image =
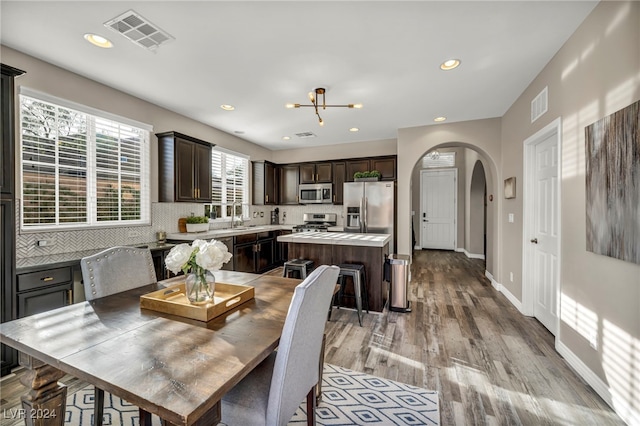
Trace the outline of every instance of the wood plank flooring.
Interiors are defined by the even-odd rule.
[[[440,391],[441,425],[624,425],[622,421],[612,410],[584,381],[577,376],[554,349],[554,338],[537,320],[521,315],[505,297],[494,289],[484,275],[484,261],[467,258],[464,254],[448,251],[427,250],[414,252],[410,293],[412,312],[407,314],[392,312],[365,315],[363,327],[359,327],[356,312],[343,309],[334,310],[328,326],[325,362],[425,388]]]
[[[625,425],[620,419],[583,380],[579,378],[555,351],[553,337],[537,320],[522,316],[503,295],[493,289],[484,275],[484,261],[468,259],[464,254],[446,251],[416,251],[413,258],[410,297],[413,311],[409,314],[390,312],[364,314],[363,327],[359,327],[356,311],[334,308],[331,321],[327,325],[327,342],[325,362],[425,388],[440,391],[441,425]],[[2,413],[19,407],[19,398],[26,390],[13,376],[0,382],[0,426],[14,426],[22,423],[3,418]],[[61,381],[70,385],[69,393],[83,387],[83,383],[68,377]]]

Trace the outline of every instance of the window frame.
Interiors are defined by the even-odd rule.
[[[221,178],[220,185],[215,180],[215,173],[216,161],[213,156],[221,153],[221,158],[220,165],[221,171],[225,169],[228,156],[236,157],[244,161],[244,173],[242,185],[243,199],[241,204],[242,208],[242,215],[241,220],[245,221],[250,219],[250,204],[249,193],[250,189],[249,182],[249,176],[250,158],[248,155],[237,152],[222,147],[212,146],[212,201],[216,198],[214,193],[220,188],[221,197],[220,208],[215,219],[209,219],[209,222],[215,223],[226,222],[230,222],[232,217],[227,214],[227,207],[231,206],[226,199],[226,180]],[[209,204],[209,211],[219,205],[213,202]]]
[[[19,219],[20,231],[25,233],[70,230],[102,229],[114,227],[147,226],[151,224],[150,163],[151,159],[150,144],[150,137],[153,127],[144,123],[60,98],[22,86],[20,86],[18,104],[19,110],[19,186],[20,206]],[[23,102],[24,98],[37,102],[49,104],[58,109],[66,109],[86,116],[87,124],[84,157],[87,173],[83,188],[85,189],[85,221],[69,223],[60,222],[60,194],[59,177],[60,159],[57,152],[54,156],[54,161],[52,165],[55,170],[55,180],[56,202],[54,223],[34,224],[25,223],[25,184],[24,171],[25,161],[23,157],[24,148],[23,127],[25,120],[23,112]],[[102,172],[98,167],[96,153],[98,149],[97,144],[96,125],[98,121],[108,122],[115,123],[119,129],[123,127],[131,127],[140,132],[140,149],[135,151],[139,156],[139,173],[133,176],[139,177],[140,205],[140,218],[133,220],[122,219],[124,207],[119,203],[118,210],[119,219],[115,220],[98,220],[97,187],[96,182],[98,174]],[[132,175],[124,170],[120,161],[119,166],[117,172],[118,182],[122,183],[122,178]],[[119,136],[118,141],[119,150],[123,147]],[[41,161],[34,163],[42,165]],[[121,185],[117,189],[122,190]]]

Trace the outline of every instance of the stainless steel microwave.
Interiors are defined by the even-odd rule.
[[[304,204],[309,204],[332,203],[332,184],[329,183],[325,184],[299,184],[299,203]]]

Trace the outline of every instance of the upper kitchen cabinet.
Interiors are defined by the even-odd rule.
[[[159,146],[158,152],[159,162],[159,202],[211,202],[212,186],[212,144],[180,133],[171,131],[157,134]]]
[[[333,204],[343,204],[343,185],[346,180],[346,162],[342,161],[332,163],[333,171]]]
[[[326,183],[331,183],[333,178],[332,171],[332,162],[323,162],[321,163],[306,163],[300,165],[299,182],[301,184]]]
[[[298,196],[299,165],[283,165],[278,167],[280,180],[279,193],[279,204],[284,205],[295,205],[299,203]]]
[[[381,174],[381,180],[396,180],[397,173],[396,172],[396,156],[391,156],[389,157],[374,157],[370,159],[371,170],[378,170]]]
[[[254,161],[252,164],[253,205],[274,205],[278,203],[277,192],[277,169],[275,164],[267,161]]]
[[[354,182],[354,174],[357,172],[361,172],[370,171],[370,163],[369,159],[355,159],[351,160],[346,160],[346,181],[350,182]]]

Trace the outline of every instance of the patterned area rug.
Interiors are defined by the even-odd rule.
[[[365,374],[329,364],[325,364],[323,376],[322,400],[316,411],[317,424],[325,426],[368,425],[440,425],[438,396],[436,392]],[[67,408],[65,424],[75,426],[89,426],[93,424],[93,387],[89,386],[67,397]],[[138,408],[105,392],[104,426],[138,426]],[[304,402],[290,421],[289,426],[306,424],[306,411]],[[153,415],[153,426],[160,426],[160,420]]]

